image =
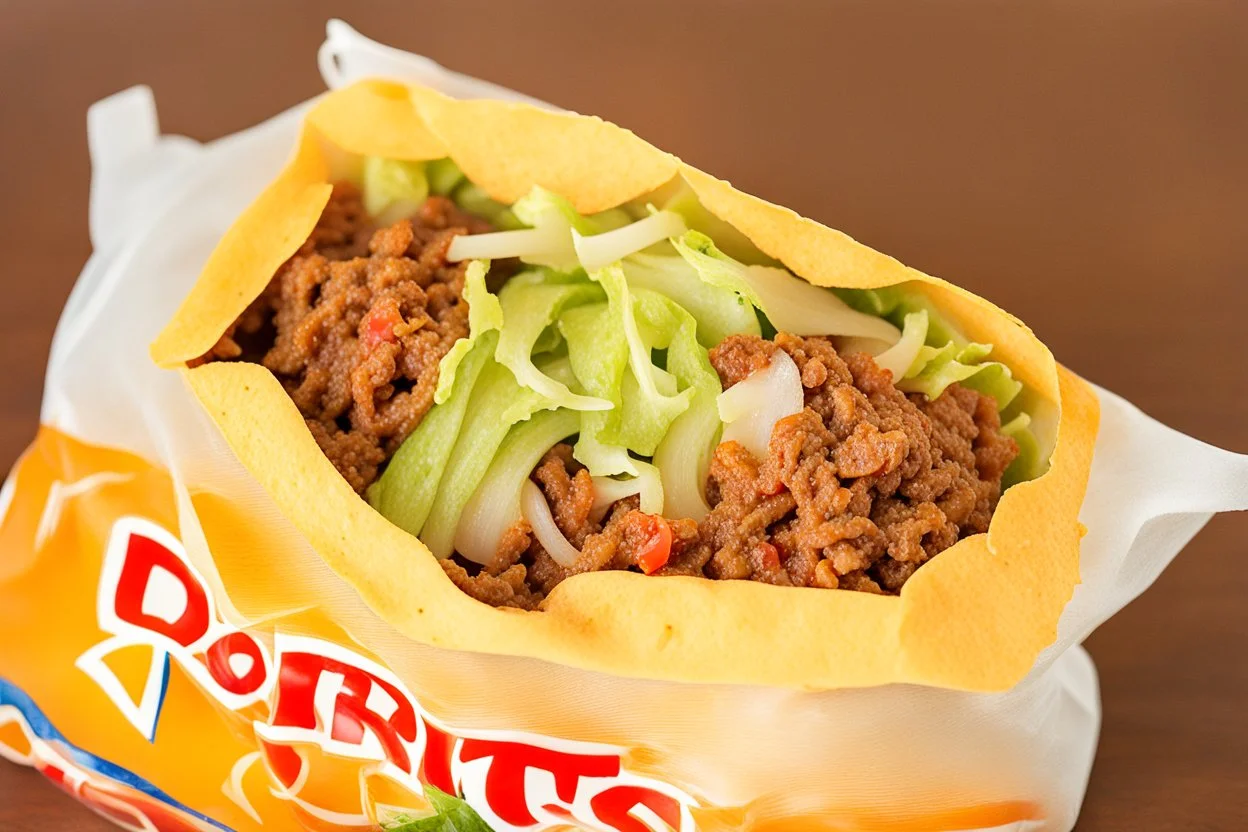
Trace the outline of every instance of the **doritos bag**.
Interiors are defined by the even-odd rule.
[[[986,301],[730,186],[598,119],[564,113],[369,41],[335,21],[320,58],[330,92],[245,132],[205,145],[158,134],[150,92],[135,87],[91,108],[93,254],[71,296],[53,342],[40,433],[0,491],[0,753],[38,769],[99,813],[132,830],[386,829],[419,830],[1070,830],[1079,810],[1100,728],[1096,670],[1078,642],[1148,585],[1213,512],[1248,508],[1248,460],[1174,432],[1060,366],[1024,325]]]

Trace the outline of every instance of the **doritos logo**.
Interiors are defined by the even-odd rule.
[[[508,731],[453,730],[430,715],[387,667],[333,642],[274,631],[272,657],[254,636],[225,624],[218,616],[206,582],[187,559],[178,539],[140,518],[124,518],[115,525],[104,561],[97,604],[100,627],[111,636],[77,660],[149,742],[154,737],[172,659],[176,661],[214,698],[233,711],[261,701],[268,706],[269,718],[254,723],[258,746],[280,788],[276,793],[322,819],[343,819],[343,814],[318,810],[313,796],[301,793],[311,778],[309,759],[298,749],[313,746],[328,759],[356,760],[416,795],[426,783],[462,797],[498,832],[577,826],[603,832],[660,832],[693,830],[692,799],[672,786],[624,770],[622,748]],[[141,644],[152,648],[153,659],[141,694],[135,699],[103,660],[114,651]]]

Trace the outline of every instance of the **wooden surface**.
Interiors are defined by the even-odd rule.
[[[579,111],[598,113],[748,190],[841,229],[924,270],[960,282],[1024,318],[1064,362],[1178,428],[1225,447],[1248,451],[1248,232],[1248,9],[1232,2],[941,3],[667,3],[645,0],[609,7],[576,2],[244,3],[45,2],[0,5],[0,142],[5,198],[0,204],[0,357],[0,471],[11,463],[35,430],[46,351],[60,307],[89,250],[86,228],[88,178],[84,110],[91,101],[138,82],[154,87],[165,129],[207,140],[245,127],[321,90],[314,59],[327,16],[346,13],[363,32]],[[1224,515],[1211,523],[1150,592],[1097,632],[1088,644],[1100,668],[1105,709],[1103,737],[1079,829],[1085,832],[1248,829],[1248,664],[1242,644],[1248,625],[1248,517]],[[31,773],[0,763],[0,830],[110,829]]]

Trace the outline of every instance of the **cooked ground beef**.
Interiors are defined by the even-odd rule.
[[[805,391],[805,410],[776,423],[767,458],[760,461],[737,442],[720,443],[714,454],[707,481],[711,513],[699,525],[690,520],[666,520],[672,531],[672,557],[656,575],[700,575],[717,579],[748,579],[786,586],[810,586],[895,594],[919,566],[966,535],[985,532],[1000,495],[1002,474],[1019,451],[1014,440],[1002,434],[995,400],[968,388],[953,384],[935,401],[901,392],[866,353],[841,357],[827,338],[803,338],[781,333],[772,342],[755,336],[732,336],[710,352],[725,389],[768,365],[777,348],[786,351],[798,366]],[[532,609],[563,579],[578,572],[634,567],[639,549],[648,539],[655,519],[636,510],[636,498],[616,503],[604,525],[588,516],[594,494],[589,474],[573,461],[568,446],[558,446],[534,472],[562,532],[584,554],[571,570],[558,565],[540,546],[523,523],[511,529],[493,564],[472,574],[455,560],[443,564],[460,589],[488,603]]]
[[[455,235],[490,230],[488,223],[459,211],[449,199],[431,196],[417,216],[382,229],[372,229],[356,186],[339,183],[310,238],[277,273],[267,288],[202,360],[244,358],[243,342],[270,327],[265,351],[255,357],[276,374],[300,410],[319,446],[358,493],[376,479],[380,468],[429,410],[436,387],[439,361],[457,339],[468,335],[467,306],[462,300],[465,265],[446,262],[446,250]]]
[[[706,488],[712,511],[701,521],[655,517],[639,511],[637,497],[616,502],[601,518],[593,515],[593,482],[565,444],[552,449],[532,473],[550,505],[556,524],[582,556],[570,569],[559,564],[540,546],[523,520],[508,530],[492,563],[482,568],[455,557],[442,561],[446,573],[461,590],[491,605],[536,609],[555,585],[578,572],[640,568],[659,539],[670,537],[670,557],[654,574],[754,580],[775,584],[897,593],[919,566],[966,535],[985,532],[1000,496],[1002,475],[1019,450],[1001,431],[995,400],[955,384],[934,401],[901,392],[867,354],[839,355],[829,338],[780,335],[773,340],[732,335],[709,354],[725,389],[768,365],[776,350],[786,351],[797,365],[805,392],[805,409],[775,424],[766,458],[759,460],[737,442],[722,442],[714,452]],[[490,230],[488,223],[459,211],[447,198],[431,197],[416,218],[373,229],[354,185],[339,184],[311,236],[273,278],[268,287],[200,361],[243,359],[259,360],[281,380],[323,451],[357,492],[363,492],[432,405],[440,360],[458,338],[468,335],[467,305],[462,298],[465,267],[445,260],[453,236]]]

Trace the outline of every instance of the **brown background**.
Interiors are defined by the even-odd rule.
[[[91,101],[135,83],[154,87],[165,130],[206,140],[243,128],[322,89],[313,58],[327,16],[342,14],[367,34],[579,111],[598,113],[754,193],[797,209],[929,272],[956,280],[1025,318],[1064,362],[1178,428],[1222,446],[1248,452],[1248,383],[1245,317],[1248,313],[1248,6],[1231,2],[935,3],[666,3],[642,0],[610,6],[575,3],[172,2],[0,2],[0,151],[4,181],[0,228],[0,471],[11,463],[35,430],[44,361],[56,316],[89,250],[86,225],[88,179],[84,111]],[[1102,628],[1089,642],[1104,684],[1104,732],[1079,830],[1238,830],[1248,826],[1248,673],[1243,647],[1248,627],[1248,517],[1217,517],[1146,596]],[[109,829],[31,773],[0,763],[0,830]]]

